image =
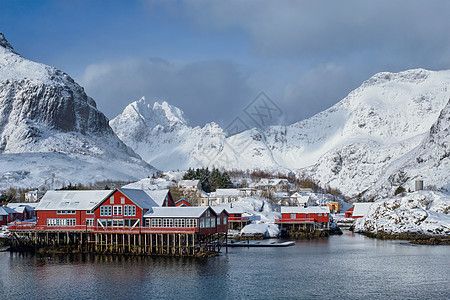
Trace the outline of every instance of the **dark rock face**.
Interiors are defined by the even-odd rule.
[[[88,136],[95,136],[110,137],[122,145],[122,149],[134,156],[135,154],[119,141],[108,124],[109,121],[104,114],[97,109],[94,100],[85,94],[84,89],[65,73],[55,68],[28,60],[16,53],[1,32],[0,34],[0,151],[15,152],[30,151],[30,147],[23,147],[35,142],[40,137],[45,138],[52,134],[48,131],[78,133]]]

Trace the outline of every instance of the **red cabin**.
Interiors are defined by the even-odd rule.
[[[278,224],[316,224],[322,227],[328,227],[330,219],[330,211],[328,206],[321,207],[319,206],[299,207],[283,206],[281,208],[281,219],[277,219],[274,221]]]
[[[345,211],[345,217],[348,218],[352,218],[354,207],[354,206],[349,209]]]

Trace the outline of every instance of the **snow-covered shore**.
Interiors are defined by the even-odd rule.
[[[450,195],[445,193],[430,191],[420,191],[400,196],[383,199],[376,202],[370,207],[368,214],[364,217],[356,220],[354,228],[356,232],[375,234],[381,233],[395,236],[400,235],[409,234],[450,237]]]

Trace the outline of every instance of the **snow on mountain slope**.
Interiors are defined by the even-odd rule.
[[[16,53],[1,32],[0,35],[0,163],[5,167],[0,170],[0,179],[23,169],[25,161],[30,162],[24,155],[4,155],[8,154],[53,152],[62,154],[55,159],[60,162],[67,158],[67,165],[52,166],[54,158],[42,157],[31,165],[35,168],[49,169],[47,173],[30,172],[22,180],[36,186],[43,183],[44,178],[54,173],[77,183],[93,182],[94,178],[111,179],[119,179],[124,177],[132,179],[151,174],[154,170],[120,140],[117,137],[109,126],[107,118],[96,107],[95,101],[86,95],[83,88],[65,73],[55,68],[28,60]],[[71,166],[75,169],[84,170],[89,173],[81,175],[74,172],[66,172],[66,168]],[[102,173],[103,165],[108,162],[107,172]],[[16,163],[11,163],[11,157],[17,157]],[[92,166],[87,165],[96,162],[98,170]],[[7,181],[1,181],[0,186],[4,186]],[[29,155],[37,159],[40,155]]]
[[[441,112],[438,119],[433,125],[424,139],[417,147],[391,164],[385,169],[384,173],[375,184],[371,186],[366,195],[373,197],[376,196],[387,196],[391,194],[395,188],[401,185],[406,189],[414,190],[414,180],[424,180],[425,185],[433,186],[436,188],[443,188],[450,191],[450,99],[447,104]]]
[[[110,121],[110,124],[120,139],[128,145],[135,151],[145,160],[159,169],[166,170],[186,169],[199,164],[196,159],[201,156],[197,153],[211,149],[219,149],[223,146],[224,132],[216,123],[209,123],[202,128],[198,127],[189,127],[183,117],[183,112],[177,108],[170,105],[166,102],[150,104],[144,97],[128,105],[120,115]]]
[[[259,168],[284,171],[289,170],[314,178],[322,184],[337,188],[349,196],[354,196],[367,191],[379,180],[385,179],[391,175],[386,173],[386,168],[420,145],[437,119],[449,98],[450,71],[429,71],[421,69],[417,69],[396,73],[380,73],[375,75],[334,106],[310,118],[288,126],[272,126],[263,131],[255,128],[227,137],[225,133],[217,124],[211,123],[202,128],[198,127],[192,128],[188,126],[179,110],[165,103],[153,105],[157,107],[165,107],[165,111],[159,113],[144,99],[139,100],[145,104],[133,103],[120,115],[109,123],[117,135],[148,162],[163,170],[178,169],[201,166],[214,166],[227,168],[250,169]],[[432,170],[425,168],[422,171],[424,177],[433,181]],[[426,146],[422,151],[429,156],[434,157]],[[448,132],[442,132],[442,139],[448,139]],[[435,184],[439,187],[446,183],[441,180]],[[170,121],[167,116],[178,116]],[[449,170],[444,165],[443,170]]]

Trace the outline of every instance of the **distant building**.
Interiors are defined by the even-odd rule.
[[[25,193],[25,202],[37,202],[44,196],[45,192],[38,190],[33,190],[35,191],[30,191]]]
[[[9,203],[8,202],[7,207],[16,211],[17,213],[15,218],[21,221],[22,221],[34,218],[36,217],[36,213],[35,209],[38,204],[39,203],[33,202],[35,203]]]
[[[299,228],[304,225],[309,224],[316,228],[329,228],[330,217],[330,209],[326,206],[297,207],[289,206],[291,207],[281,206],[281,219],[276,219],[275,223],[280,225],[282,229],[284,228],[290,231],[295,229],[295,227]]]
[[[180,180],[178,183],[178,187],[185,190],[194,190],[201,189],[201,185],[200,180]]]
[[[371,202],[367,203],[354,203],[354,206],[345,212],[345,215],[346,217],[357,218],[365,217],[367,214],[370,208],[373,203]]]
[[[290,196],[291,202],[294,206],[301,206],[303,207],[312,206],[316,205],[316,201],[313,200],[310,195],[309,195],[305,193],[296,192]]]
[[[241,190],[237,189],[216,189],[216,191],[211,193],[210,196],[210,205],[217,205],[229,203],[237,201],[242,195],[242,194]]]
[[[288,180],[287,179],[273,178],[274,179],[268,178],[261,178],[259,182],[255,184],[255,187],[259,189],[269,190],[276,191],[288,190],[290,188],[290,184]]]

